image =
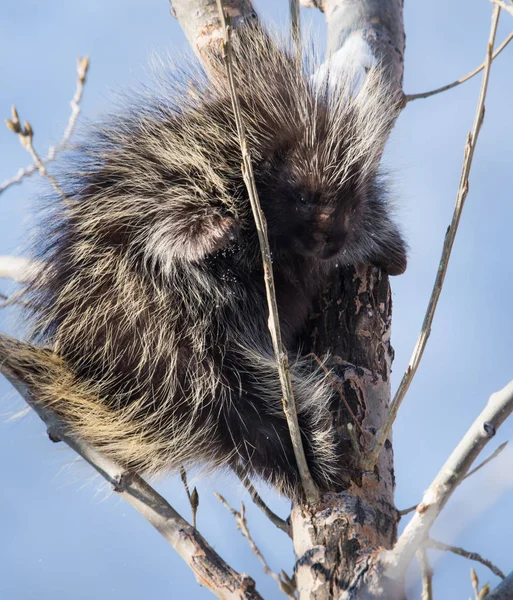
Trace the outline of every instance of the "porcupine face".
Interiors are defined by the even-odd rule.
[[[346,246],[360,226],[363,200],[363,193],[351,180],[344,182],[330,182],[325,170],[314,164],[317,162],[313,156],[305,166],[298,156],[294,155],[280,161],[280,169],[274,178],[272,173],[268,175],[268,183],[263,185],[264,190],[261,196],[262,206],[268,222],[269,236],[276,246],[285,252],[324,261],[334,259],[343,254]]]

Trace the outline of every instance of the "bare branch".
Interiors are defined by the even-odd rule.
[[[404,102],[406,103],[414,100],[426,98],[453,88],[471,79],[485,68],[486,61],[475,69],[463,77],[451,83],[436,89],[427,92],[415,94],[408,94],[404,96]],[[495,51],[492,55],[492,61],[497,57],[513,38],[513,30]]]
[[[486,459],[482,462],[476,467],[467,473],[463,480],[467,479],[478,471],[494,459],[504,450],[508,443],[507,441],[502,444]]]
[[[419,562],[421,568],[422,588],[422,600],[433,600],[433,588],[432,583],[434,574],[428,558],[427,551],[423,545],[417,552],[417,558]]]
[[[242,174],[248,192],[259,240],[264,271],[264,277],[269,313],[268,325],[271,336],[280,379],[283,397],[282,402],[289,429],[298,469],[307,501],[311,503],[319,500],[319,494],[308,468],[301,437],[293,394],[288,357],[281,336],[272,265],[271,253],[267,235],[267,226],[265,217],[261,208],[254,178],[251,158],[246,142],[244,126],[234,79],[231,58],[231,30],[227,23],[222,4],[222,0],[217,0],[218,10],[224,29],[223,50],[230,90],[233,109],[242,156]]]
[[[508,442],[506,441],[497,448],[488,458],[483,461],[476,467],[470,471],[466,474],[462,481],[465,480],[474,474],[490,462],[500,454],[504,449],[507,446]],[[404,516],[416,510],[419,504],[417,504],[405,509],[397,511],[400,517]]]
[[[513,16],[513,5],[509,3],[505,2],[501,0],[490,0],[492,3],[504,10]]]
[[[208,57],[213,45],[217,44],[224,36],[219,16],[216,0],[194,0],[194,10],[191,6],[191,0],[170,0],[171,12],[178,20],[188,40],[190,45],[204,65],[209,71]],[[257,15],[250,0],[230,0],[225,8],[229,16],[231,24],[234,28],[256,21]]]
[[[138,475],[130,473],[72,434],[66,426],[49,409],[42,406],[37,400],[37,390],[29,387],[9,370],[7,366],[6,356],[0,355],[0,370],[45,423],[51,440],[62,440],[87,462],[112,486],[113,490],[130,503],[173,547],[195,574],[197,581],[221,598],[235,600],[261,600],[261,596],[256,592],[254,581],[246,575],[237,573],[217,554],[197,531],[175,511],[173,507]],[[3,342],[2,352],[8,352],[9,347],[23,344],[0,334],[0,341]]]
[[[446,233],[440,261],[434,285],[422,326],[421,331],[407,368],[392,402],[385,422],[380,430],[376,434],[374,442],[364,461],[364,465],[367,470],[372,470],[376,462],[380,452],[388,438],[399,409],[413,379],[420,363],[431,332],[431,327],[441,293],[460,219],[469,188],[469,176],[472,165],[475,148],[484,117],[485,110],[484,106],[487,91],[494,44],[500,11],[496,6],[493,11],[492,20],[486,55],[484,72],[472,131],[468,134],[465,148],[462,172],[452,221]]]
[[[433,548],[442,551],[450,552],[471,560],[478,562],[489,568],[494,574],[503,579],[505,579],[504,573],[490,561],[484,558],[477,553],[467,551],[460,547],[453,546],[436,540],[430,537],[425,544],[426,547]]]
[[[235,473],[248,492],[252,500],[257,507],[261,509],[264,514],[276,527],[284,532],[291,537],[291,528],[288,522],[282,519],[268,507],[260,496],[247,475],[236,465],[233,467]]]
[[[418,504],[414,505],[409,507],[410,508],[400,510],[398,511],[398,515],[401,517],[406,515],[416,510],[418,505]]]
[[[22,147],[26,149],[31,156],[35,165],[42,176],[48,179],[56,191],[64,198],[65,196],[55,180],[48,172],[45,166],[36,151],[33,145],[33,128],[26,120],[22,127],[15,106],[12,106],[12,119],[6,119],[6,125],[11,131],[17,134]]]
[[[237,527],[248,542],[252,551],[261,563],[265,574],[273,578],[277,583],[281,591],[288,597],[293,599],[295,598],[294,591],[290,586],[291,578],[285,574],[285,578],[283,578],[269,567],[263,555],[252,538],[248,528],[245,516],[245,506],[241,501],[241,511],[239,512],[232,508],[220,493],[214,492],[214,494],[219,501],[229,510],[236,520]]]
[[[299,0],[289,0],[290,23],[291,31],[291,37],[296,47],[296,54],[297,60],[301,60],[302,54],[301,30],[300,19],[300,5]]]
[[[84,86],[89,66],[89,61],[88,57],[80,58],[77,59],[77,71],[78,75],[75,93],[70,103],[72,109],[63,137],[57,146],[51,146],[48,151],[46,158],[40,162],[45,170],[47,165],[54,160],[58,152],[65,148],[74,129],[80,112],[80,102],[82,98]],[[12,178],[3,182],[0,186],[0,194],[12,185],[20,183],[26,177],[31,175],[37,171],[41,171],[40,166],[34,162],[34,164],[22,169]]]
[[[513,411],[513,380],[505,388],[491,395],[485,408],[474,422],[448,459],[426,492],[413,517],[406,527],[392,551],[384,554],[384,561],[388,566],[387,574],[392,578],[402,577],[415,553],[427,538],[430,528],[453,493],[463,479],[475,459],[486,445],[494,436],[498,428]]]

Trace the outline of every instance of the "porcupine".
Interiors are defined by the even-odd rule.
[[[94,125],[70,156],[59,183],[65,195],[47,204],[37,255],[45,265],[32,286],[30,301],[35,316],[34,339],[54,354],[38,373],[39,402],[47,402],[74,432],[128,469],[152,474],[192,464],[231,466],[262,477],[290,497],[298,493],[299,476],[286,421],[282,410],[280,385],[267,326],[268,312],[258,240],[241,171],[241,156],[227,83],[222,76],[210,81],[189,63],[159,83],[165,94],[131,99],[131,107]],[[376,69],[371,70],[362,89],[314,81],[311,69],[297,63],[286,47],[255,30],[235,41],[233,52],[234,73],[262,208],[267,220],[282,335],[291,359],[294,394],[309,468],[320,489],[337,488],[339,457],[329,409],[334,390],[323,372],[298,356],[298,342],[314,298],[336,265],[373,264],[397,275],[406,269],[405,245],[391,216],[378,166],[394,109]]]

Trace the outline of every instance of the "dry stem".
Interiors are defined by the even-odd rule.
[[[417,551],[417,558],[419,562],[421,568],[422,588],[422,600],[433,600],[433,571],[429,561],[426,548],[424,546]]]
[[[426,542],[426,547],[433,548],[442,551],[450,552],[471,560],[478,562],[489,568],[494,574],[503,579],[505,579],[504,573],[490,561],[484,558],[477,553],[468,551],[460,547],[453,546],[436,540],[430,537]]]
[[[3,182],[0,186],[0,194],[12,185],[19,183],[26,177],[31,175],[38,170],[41,172],[41,165],[46,171],[46,165],[54,160],[58,152],[65,148],[74,129],[80,112],[80,102],[82,98],[84,86],[86,79],[89,63],[88,57],[80,58],[77,59],[77,81],[75,93],[70,103],[72,109],[63,137],[57,146],[51,146],[48,151],[46,158],[42,160],[38,158],[40,165],[35,162],[27,167],[22,169],[12,178]]]
[[[470,471],[463,477],[462,482],[468,478],[474,474],[498,456],[504,449],[507,446],[508,442],[506,441],[499,446],[488,458],[483,461],[476,467]],[[416,510],[419,504],[417,504],[405,509],[397,511],[400,517],[404,516]]]
[[[451,83],[427,92],[415,94],[408,94],[404,96],[404,102],[406,103],[418,99],[427,98],[439,93],[449,90],[471,79],[485,68],[486,61],[475,69],[463,77]],[[492,55],[492,61],[497,57],[513,38],[513,30],[495,51]]]
[[[268,326],[271,336],[280,379],[283,397],[282,402],[289,429],[298,469],[307,501],[311,503],[318,501],[319,493],[309,471],[301,438],[291,381],[289,363],[287,353],[282,341],[279,320],[273,274],[271,253],[267,235],[267,226],[264,214],[261,209],[254,178],[251,159],[246,140],[244,126],[234,79],[231,58],[231,29],[227,23],[221,0],[216,0],[224,33],[223,46],[224,55],[233,109],[242,156],[242,168],[243,178],[248,192],[259,240],[264,271],[264,277],[269,314]]]
[[[265,574],[273,578],[277,583],[281,591],[289,598],[295,599],[292,580],[287,574],[282,571],[283,577],[272,570],[267,563],[265,558],[252,538],[248,528],[245,516],[245,506],[241,501],[241,512],[237,511],[230,506],[223,496],[214,491],[216,497],[231,513],[234,517],[238,528],[246,539],[252,551],[261,563]]]
[[[468,134],[465,148],[462,172],[452,221],[446,233],[441,257],[434,285],[422,326],[421,331],[407,368],[391,404],[385,423],[377,433],[373,444],[364,460],[364,469],[372,470],[383,447],[389,435],[398,411],[418,368],[431,332],[431,327],[442,289],[460,219],[469,188],[469,177],[478,136],[484,119],[484,107],[488,84],[494,44],[500,12],[500,8],[495,6],[493,11],[492,20],[486,55],[484,72],[472,131]]]
[[[282,519],[268,507],[260,496],[247,475],[240,469],[236,466],[233,467],[235,473],[248,492],[253,502],[276,527],[291,537],[291,527],[287,521]]]

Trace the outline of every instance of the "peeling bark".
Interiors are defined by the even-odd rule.
[[[391,548],[396,538],[398,516],[393,497],[395,484],[392,446],[388,443],[373,473],[363,473],[359,467],[360,457],[373,434],[383,421],[390,398],[390,369],[394,353],[390,344],[391,298],[388,278],[375,268],[347,269],[335,274],[328,289],[319,300],[318,309],[310,328],[310,350],[320,356],[330,351],[330,366],[337,375],[346,401],[360,425],[355,425],[345,403],[341,401],[333,408],[333,416],[339,432],[347,478],[347,487],[343,492],[325,494],[320,503],[314,507],[295,505],[292,514],[293,539],[297,562],[296,576],[300,598],[310,599],[383,597],[384,589],[380,569],[374,566],[376,555],[384,548]],[[394,587],[394,595],[385,597],[401,598],[401,590]],[[361,595],[364,587],[367,595]]]
[[[170,0],[172,14],[177,18],[191,46],[203,62],[213,44],[219,44],[223,37],[223,30],[220,23],[218,11],[215,0],[177,0]],[[223,6],[226,13],[230,18],[232,28],[237,28],[243,25],[257,20],[257,15],[250,0],[223,0]]]

